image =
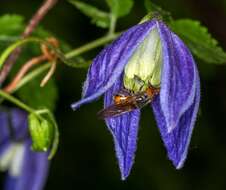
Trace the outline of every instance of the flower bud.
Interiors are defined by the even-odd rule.
[[[32,150],[37,151],[47,151],[51,143],[52,139],[52,126],[48,121],[44,119],[40,121],[39,120],[35,114],[30,114],[28,120],[29,118],[29,127],[30,133],[32,140]]]

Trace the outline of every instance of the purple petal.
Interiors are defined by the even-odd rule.
[[[159,22],[158,27],[163,47],[163,65],[161,77],[160,105],[165,119],[168,132],[172,131],[178,124],[181,117],[184,113],[192,104],[194,99],[195,93],[195,81],[197,80],[195,72],[195,63],[191,54],[189,50],[179,38],[173,33],[161,22]]]
[[[0,130],[0,155],[4,152],[6,148],[9,145],[10,141],[16,140],[20,140],[24,138],[24,137],[28,135],[27,130],[27,116],[26,112],[23,111],[18,109],[14,109],[8,110],[10,109],[1,108],[0,113],[0,121],[1,125]]]
[[[3,146],[1,145],[6,143],[6,141],[9,141],[10,134],[8,126],[9,121],[7,112],[6,111],[6,110],[1,109],[0,112],[0,125],[1,123],[0,132],[0,147]]]
[[[158,127],[160,131],[162,138],[163,141],[167,150],[169,159],[172,160],[173,163],[178,170],[182,167],[187,156],[188,149],[190,142],[192,133],[196,118],[198,110],[200,99],[200,84],[197,71],[196,70],[197,79],[196,83],[195,96],[191,105],[184,113],[180,118],[178,124],[175,128],[171,133],[168,133],[168,130],[163,111],[162,112],[159,96],[154,100],[152,104],[155,117],[157,121]]]
[[[13,140],[19,140],[23,139],[28,136],[28,125],[27,116],[28,114],[24,111],[20,109],[12,109],[11,113],[10,114],[11,124],[13,128]]]
[[[108,128],[113,136],[115,146],[116,154],[118,160],[121,173],[121,177],[124,181],[129,174],[133,164],[136,148],[137,135],[138,131],[140,114],[140,109],[135,110],[117,117],[114,117],[106,119],[106,123],[108,127]],[[113,103],[112,98],[113,95],[121,89],[121,81],[117,81],[113,87],[106,92],[105,97],[104,106],[105,108],[112,104]]]
[[[9,171],[5,182],[5,190],[42,190],[44,186],[47,177],[49,162],[47,156],[48,158],[48,153],[41,153],[33,152],[29,149],[31,144],[28,140],[26,143],[26,147],[21,173],[19,176],[11,176]]]
[[[8,140],[4,141],[6,142],[1,143],[0,148],[0,159],[1,159],[3,155],[4,157],[4,155],[10,146],[10,141]]]
[[[135,50],[144,39],[155,26],[156,28],[156,20],[152,20],[152,21],[137,25],[131,28],[120,36],[118,39],[101,51],[100,53],[94,60],[88,71],[87,78],[84,84],[83,91],[82,100],[73,104],[71,108],[76,109],[82,104],[90,102],[96,99],[108,90],[115,82],[120,76],[123,71],[125,66]]]

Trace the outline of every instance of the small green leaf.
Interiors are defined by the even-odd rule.
[[[133,6],[133,0],[106,0],[107,3],[110,8],[112,13],[117,17],[121,17],[125,16],[130,13],[131,10]]]
[[[0,51],[4,50],[7,45],[8,47],[9,43],[11,43],[15,41],[20,39],[20,35],[22,32],[24,28],[23,17],[18,15],[11,15],[7,14],[7,15],[0,16]]]
[[[69,2],[72,4],[88,17],[92,18],[92,23],[96,24],[98,27],[107,28],[110,26],[110,18],[109,14],[91,5],[87,4],[86,3],[75,0],[70,0]]]
[[[8,15],[4,15],[0,17],[0,35],[14,35],[22,32],[24,27],[23,20],[24,20],[22,16],[16,15],[10,15],[6,14]]]
[[[21,39],[13,43],[9,46],[1,53],[0,58],[0,68],[1,68],[5,61],[9,56],[16,48],[25,44],[29,42],[33,42],[33,38],[28,39],[28,38],[26,39]]]
[[[50,146],[52,141],[52,137],[53,127],[50,122],[43,118],[40,121],[36,114],[31,113],[28,118],[29,125],[29,129],[32,141],[32,149],[35,151],[47,151]]]
[[[226,52],[224,52],[222,48],[218,45],[218,43],[208,32],[207,28],[201,25],[199,21],[192,20],[188,19],[181,19],[173,21],[169,24],[172,30],[181,37],[195,55],[199,58],[208,63],[216,63],[214,64],[226,63]]]

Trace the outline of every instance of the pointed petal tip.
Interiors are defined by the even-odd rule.
[[[71,109],[72,107],[73,111],[77,110],[81,105],[91,102],[93,100],[92,97],[88,97],[90,98],[85,98],[71,104]]]
[[[185,160],[186,159],[182,158],[179,160],[174,160],[168,157],[168,158],[172,163],[172,164],[176,170],[179,170],[183,168]]]
[[[181,161],[176,167],[177,170],[183,169],[181,168],[184,166],[184,162],[181,163]]]
[[[72,104],[71,103],[71,107],[74,111],[78,109],[81,105],[89,103],[98,99],[102,94],[106,92],[106,89],[107,91],[109,87],[108,86],[105,88],[103,88],[97,92],[96,92],[93,94],[87,97],[82,97],[82,99]]]
[[[77,102],[74,103],[70,105],[72,106],[70,106],[73,111],[76,111],[77,110],[79,106],[78,107]]]
[[[186,157],[184,156],[183,156],[180,161],[176,164],[176,169],[178,170],[183,168],[185,161]]]
[[[121,169],[120,167],[121,179],[122,181],[126,181],[128,177],[130,175],[131,167],[130,169],[128,168]]]
[[[128,176],[127,174],[127,176],[122,174],[121,176],[121,180],[123,181],[127,181],[126,180]]]

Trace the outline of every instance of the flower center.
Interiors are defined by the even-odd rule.
[[[163,63],[162,56],[162,46],[160,37],[157,29],[155,28],[151,30],[151,31],[143,41],[137,48],[125,67],[124,72],[124,87],[135,92],[142,91],[144,91],[151,85],[155,87],[160,87],[161,75],[162,61]]]

